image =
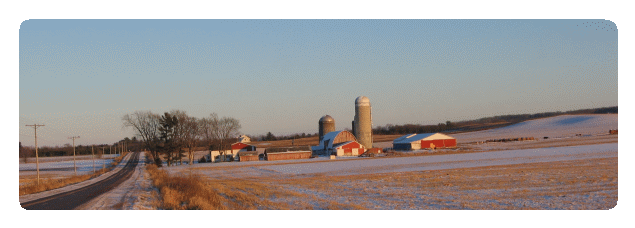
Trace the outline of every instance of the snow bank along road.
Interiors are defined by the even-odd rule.
[[[73,209],[114,188],[129,178],[133,173],[139,161],[139,152],[135,152],[123,168],[117,171],[113,174],[103,179],[91,184],[75,189],[48,196],[47,196],[21,203],[22,207],[28,210],[51,210],[55,209],[68,210]],[[23,198],[21,197],[21,202]]]

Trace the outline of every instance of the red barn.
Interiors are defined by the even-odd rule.
[[[364,146],[357,142],[355,136],[351,133],[347,131],[334,131],[330,132],[323,136],[322,140],[320,141],[320,145],[312,147],[312,149],[316,154],[321,155],[328,155],[335,154],[338,156],[356,156],[360,155],[364,153],[366,149]]]
[[[393,141],[393,149],[398,150],[414,150],[430,148],[432,149],[439,148],[455,148],[457,144],[456,139],[441,133],[428,133],[426,134],[412,134],[403,136],[398,138]]]
[[[336,144],[333,145],[334,153],[335,151],[337,156],[357,156],[363,153],[364,149],[363,145],[362,145],[355,141],[349,141],[345,142]]]

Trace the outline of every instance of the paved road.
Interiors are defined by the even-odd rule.
[[[21,203],[22,207],[28,210],[69,210],[73,209],[116,187],[129,178],[133,173],[138,163],[140,152],[135,152],[124,167],[116,173],[100,181],[84,187],[70,191],[61,193],[31,201]]]

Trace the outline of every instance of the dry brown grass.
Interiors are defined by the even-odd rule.
[[[230,176],[222,176],[211,178],[193,174],[175,174],[171,176],[163,170],[159,170],[154,166],[149,166],[149,170],[154,186],[160,189],[161,201],[159,208],[168,209],[225,209],[252,210],[257,209],[296,210],[316,209],[366,209],[360,205],[340,203],[335,201],[322,199],[309,194],[302,193],[285,187],[276,182],[276,178],[234,178]]]
[[[116,165],[120,163],[123,158],[126,154],[125,152],[123,155],[115,158],[111,164],[111,166],[105,169],[100,169],[95,171],[94,173],[82,175],[74,175],[70,177],[62,178],[53,178],[41,179],[39,186],[36,180],[29,180],[29,183],[19,186],[19,196],[30,194],[46,191],[63,187],[73,184],[85,181],[99,176],[113,169]]]
[[[146,165],[146,169],[150,175],[153,185],[160,190],[161,202],[160,208],[167,209],[225,209],[217,192],[200,182],[198,177],[190,175],[188,176],[170,176],[163,170],[158,169],[154,164]]]

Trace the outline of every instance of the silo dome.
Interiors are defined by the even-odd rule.
[[[370,106],[370,102],[368,98],[364,96],[358,96],[360,97],[356,98],[355,102],[356,106]]]
[[[334,122],[334,120],[330,115],[326,115],[324,116],[321,118],[320,118],[319,122],[325,123],[330,122]]]

